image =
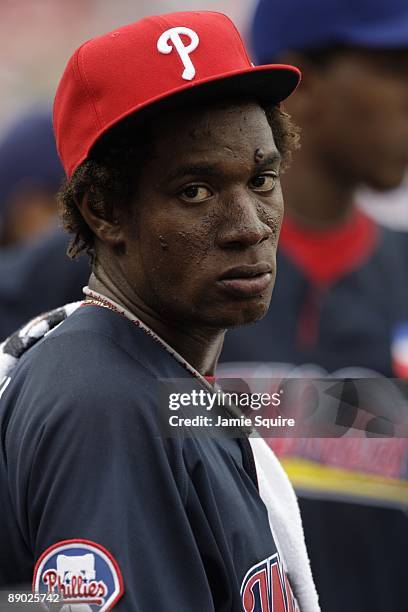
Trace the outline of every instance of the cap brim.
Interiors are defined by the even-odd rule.
[[[267,104],[276,105],[282,102],[294,92],[301,80],[301,73],[299,69],[293,66],[282,64],[271,64],[269,65],[256,66],[243,70],[219,75],[198,81],[188,83],[128,110],[105,127],[98,135],[90,146],[86,156],[77,164],[82,163],[92,149],[107,132],[124,120],[130,118],[145,121],[149,116],[158,114],[164,111],[178,108],[196,103],[204,104],[212,101],[226,99],[247,99],[251,98]]]
[[[238,98],[251,97],[272,104],[278,104],[290,96],[299,84],[301,77],[300,71],[297,67],[281,64],[272,64],[268,65],[256,66],[242,71],[234,72],[202,80],[196,84],[192,83],[190,87],[183,87],[168,96],[175,99],[182,100],[191,96],[204,100],[224,97],[229,98]]]

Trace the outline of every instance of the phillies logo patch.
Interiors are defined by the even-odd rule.
[[[86,540],[74,539],[59,542],[49,548],[41,555],[35,567],[33,579],[33,592],[40,594],[45,609],[51,609],[47,602],[58,601],[60,612],[76,611],[85,612],[110,611],[124,593],[123,579],[117,562],[105,548],[94,542]],[[53,603],[52,610],[57,609]]]
[[[278,554],[272,556],[252,567],[247,573],[243,581],[241,588],[241,595],[244,612],[300,612],[288,579],[284,570]]]
[[[185,80],[191,80],[195,77],[196,71],[194,66],[190,58],[190,54],[199,46],[199,38],[196,32],[189,28],[181,26],[179,27],[175,27],[165,31],[158,40],[157,45],[158,51],[163,54],[170,54],[174,48],[178,54],[184,66],[184,70],[181,77]],[[186,47],[180,35],[184,35],[190,39],[190,42]]]

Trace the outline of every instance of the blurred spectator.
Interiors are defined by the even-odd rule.
[[[408,234],[384,228],[356,208],[356,190],[363,185],[378,191],[396,188],[403,180],[408,164],[408,3],[404,0],[261,0],[253,19],[253,47],[259,63],[278,62],[297,64],[304,73],[298,93],[286,106],[302,129],[302,145],[283,181],[286,209],[278,256],[278,274],[270,311],[257,325],[227,333],[221,375],[254,378],[329,374],[342,377],[408,376]],[[300,494],[307,541],[322,607],[326,612],[404,612],[408,594],[405,568],[408,543],[408,448],[407,439],[356,439],[272,440]]]
[[[23,242],[49,229],[55,223],[56,217],[55,194],[59,187],[64,175],[56,150],[52,126],[51,110],[41,108],[32,110],[17,120],[6,133],[0,143],[0,245],[4,247]]]
[[[0,342],[17,329],[35,316],[41,313],[83,298],[82,288],[87,284],[90,272],[89,265],[86,256],[73,262],[66,254],[69,240],[63,231],[55,228],[40,239],[15,248],[0,250]]]
[[[82,298],[82,288],[87,282],[89,274],[88,262],[84,259],[77,262],[70,261],[66,254],[69,239],[57,226],[57,207],[55,195],[63,176],[63,170],[56,152],[50,110],[35,109],[21,118],[8,132],[0,144],[0,324],[0,341],[29,319],[42,312]]]

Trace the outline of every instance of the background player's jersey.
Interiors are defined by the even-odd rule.
[[[281,235],[277,266],[278,274],[270,308],[266,316],[256,324],[228,332],[217,376],[249,379],[313,376],[363,377],[408,375],[408,354],[400,350],[406,343],[406,324],[408,320],[408,235],[381,228],[357,211],[343,227],[330,231],[305,231],[289,220],[285,221]],[[313,570],[323,608],[333,612],[405,610],[408,593],[403,569],[408,545],[408,444],[406,439],[297,439],[269,440],[284,465],[299,495],[304,527]]]
[[[256,471],[247,439],[163,437],[157,407],[157,383],[159,378],[186,378],[187,372],[148,335],[123,316],[101,307],[81,307],[54,331],[22,357],[7,387],[3,387],[0,403],[1,442],[0,475],[2,518],[0,525],[0,585],[4,586],[30,582],[33,576],[36,588],[62,592],[73,604],[81,602],[92,610],[106,610],[107,601],[119,601],[115,609],[149,611],[176,610],[180,612],[263,611],[266,600],[281,612],[293,612],[297,609],[268,521],[267,510],[258,493]]]
[[[83,258],[74,262],[66,256],[68,241],[66,234],[56,228],[44,236],[26,244],[10,248],[4,248],[0,250],[0,342],[31,318],[49,310],[82,298],[82,288],[88,281],[90,270],[88,262]]]
[[[277,277],[269,312],[257,323],[228,332],[221,357],[224,362],[253,362],[284,363],[297,365],[312,364],[320,366],[330,373],[339,369],[353,367],[364,368],[388,377],[401,375],[393,359],[393,347],[399,332],[408,321],[408,234],[381,228],[359,212],[345,226],[329,232],[306,231],[286,220],[281,233],[277,262]]]

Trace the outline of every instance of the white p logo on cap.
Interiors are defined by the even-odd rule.
[[[185,80],[192,80],[196,73],[195,68],[190,58],[190,54],[198,47],[199,42],[199,38],[197,33],[189,28],[180,26],[165,31],[160,37],[157,43],[157,48],[160,53],[169,54],[175,48],[184,66],[184,70],[181,77]],[[189,37],[191,42],[188,46],[185,46],[180,36],[182,34]],[[172,44],[168,44],[170,40]]]

